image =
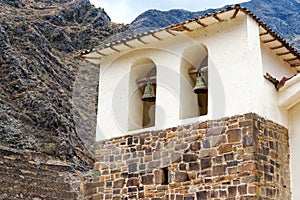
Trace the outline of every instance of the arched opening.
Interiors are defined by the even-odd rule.
[[[145,95],[144,95],[146,91],[151,92],[154,97],[156,93],[156,65],[151,59],[147,58],[143,58],[133,63],[130,73],[129,86],[129,101],[128,130],[133,130],[150,127],[155,125],[155,97],[150,100],[144,99]]]
[[[202,87],[207,86],[208,88],[208,52],[206,47],[201,45],[193,45],[188,48],[184,51],[181,63],[180,74],[181,78],[180,79],[180,119],[184,119],[206,115],[208,111],[208,90],[205,92],[201,91],[201,92],[194,91],[197,77],[201,76],[203,78],[198,78],[198,87]]]

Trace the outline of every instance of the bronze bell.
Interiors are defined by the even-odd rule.
[[[147,84],[145,88],[144,93],[142,97],[142,101],[150,102],[154,102],[156,99],[154,88],[154,86],[152,84],[148,83]]]
[[[199,94],[207,93],[208,89],[206,84],[202,76],[200,75],[201,76],[197,76],[196,79],[196,83],[194,89],[194,93]]]

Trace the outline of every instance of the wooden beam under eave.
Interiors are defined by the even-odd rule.
[[[85,60],[88,59],[92,59],[96,60],[102,58],[100,57],[92,57],[84,56],[84,55],[80,57],[83,57],[81,58]]]
[[[139,37],[138,36],[137,40],[142,43],[146,45],[147,43],[148,45],[148,43],[144,41]]]
[[[271,50],[279,49],[284,47],[284,45],[278,45],[280,46],[270,47]]]
[[[275,39],[277,38],[275,38],[268,40],[264,40],[263,43],[269,43],[277,40]]]
[[[151,33],[151,36],[160,41],[162,40],[162,39],[155,35],[155,33]]]
[[[269,35],[268,34],[270,33],[268,31],[264,33],[260,33],[259,36]]]
[[[103,56],[107,56],[107,55],[102,53],[98,50],[96,50],[96,54],[97,52],[98,54]]]
[[[288,62],[293,61],[299,59],[297,57],[293,57],[295,58],[284,59],[284,61]]]
[[[214,14],[213,16],[217,21],[221,22],[225,21],[225,20],[218,17],[217,14]]]
[[[290,67],[296,67],[294,68],[299,67],[300,67],[300,63],[295,63],[290,65],[292,66]]]
[[[177,35],[173,33],[168,29],[166,29],[166,32],[174,36],[175,36]]]
[[[236,17],[240,9],[236,9],[232,17],[230,18],[232,19]]]
[[[112,46],[110,46],[111,49],[119,53],[121,51]]]
[[[123,42],[124,45],[132,49],[135,47],[128,44],[126,43],[128,42]]]
[[[282,56],[290,54],[292,52],[287,51],[289,52],[277,53],[276,55],[278,56]]]
[[[83,59],[91,63],[98,65],[100,64],[102,56],[101,58],[97,58],[89,57],[91,58],[86,57],[86,58]]]
[[[186,30],[187,29],[184,29],[182,25],[180,25],[170,28],[171,30],[178,31],[182,32]]]
[[[194,21],[196,21],[196,23],[197,23],[203,27],[207,27],[208,25],[204,23],[203,23],[198,19]]]
[[[186,30],[190,32],[193,30],[185,26],[185,24],[183,24],[182,27]]]

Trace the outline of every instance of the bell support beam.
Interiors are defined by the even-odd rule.
[[[138,85],[142,85],[147,83],[150,82],[155,83],[156,81],[156,76],[152,76],[150,77],[137,80],[136,81],[137,86]]]

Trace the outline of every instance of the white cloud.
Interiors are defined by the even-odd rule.
[[[89,0],[97,7],[105,8],[104,9],[108,14],[111,18],[113,22],[124,23],[129,23],[135,19],[138,15],[145,11],[149,9],[167,10],[174,9],[184,9],[192,11],[198,11],[210,8],[215,8],[220,7],[231,4],[235,4],[247,1],[248,0],[215,0],[211,1],[203,0]]]

